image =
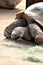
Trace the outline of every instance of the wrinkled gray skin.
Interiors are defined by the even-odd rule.
[[[37,44],[42,43],[43,43],[43,32],[42,28],[41,28],[35,23],[31,24],[28,25],[30,32],[31,36],[32,36]]]
[[[14,9],[16,5],[20,2],[22,1],[20,0],[0,0],[0,7],[10,9]]]
[[[40,3],[40,6],[37,4],[36,5],[32,5],[25,10],[24,12],[25,12],[17,15],[16,19],[15,19],[15,22],[11,23],[9,26],[6,27],[6,29],[4,30],[4,36],[9,38],[9,37],[12,37],[13,38],[13,36],[12,34],[13,32],[16,27],[20,27],[21,25],[22,27],[28,27],[28,31],[29,31],[30,36],[27,34],[27,32],[26,33],[27,36],[26,37],[25,39],[31,40],[30,39],[28,39],[28,37],[30,38],[32,36],[32,38],[35,40],[36,43],[40,44],[40,43],[43,43],[43,3]],[[22,30],[23,28],[20,31],[22,30],[23,33],[23,30]],[[31,13],[31,12],[33,12],[33,13]],[[24,37],[25,37],[25,34]],[[30,11],[32,11],[30,12]],[[30,15],[30,14],[32,14]],[[33,19],[35,19],[33,20]],[[18,30],[18,28],[17,29]],[[40,7],[41,6],[41,7]],[[41,10],[42,9],[42,10]],[[30,12],[30,13],[29,12]],[[34,13],[34,14],[33,13]],[[42,14],[42,15],[41,14]],[[28,16],[27,16],[28,15]]]
[[[31,35],[30,37],[28,27],[18,27],[14,28],[14,29],[11,34],[11,38],[14,39],[19,39],[19,38],[29,41],[27,40],[31,40]]]

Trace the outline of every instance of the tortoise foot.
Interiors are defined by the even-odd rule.
[[[4,34],[4,36],[7,38],[11,38],[11,34],[7,31],[5,29]]]
[[[35,40],[35,42],[39,44],[43,43],[43,33],[36,35]]]

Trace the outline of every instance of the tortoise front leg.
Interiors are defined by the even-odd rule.
[[[30,31],[31,36],[34,38],[35,42],[39,44],[42,43],[43,43],[43,33],[41,29],[37,24],[33,23],[32,24],[28,24],[30,25],[28,26]]]
[[[15,19],[15,21],[5,28],[4,32],[4,36],[7,38],[11,38],[11,34],[14,28],[20,26],[26,26],[27,25],[26,22],[27,24],[26,20],[22,19]]]

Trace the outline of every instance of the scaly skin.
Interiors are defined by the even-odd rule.
[[[34,23],[32,24],[33,23],[29,24],[29,27],[28,25],[30,32],[31,36],[35,39],[35,42],[39,44],[42,43],[43,43],[43,32],[39,26],[36,24]]]

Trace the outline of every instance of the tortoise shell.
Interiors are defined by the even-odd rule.
[[[43,2],[38,2],[40,3],[36,3],[30,6],[25,10],[18,13],[17,12],[16,18],[22,18],[26,19],[28,23],[36,22],[42,26],[43,28]]]

